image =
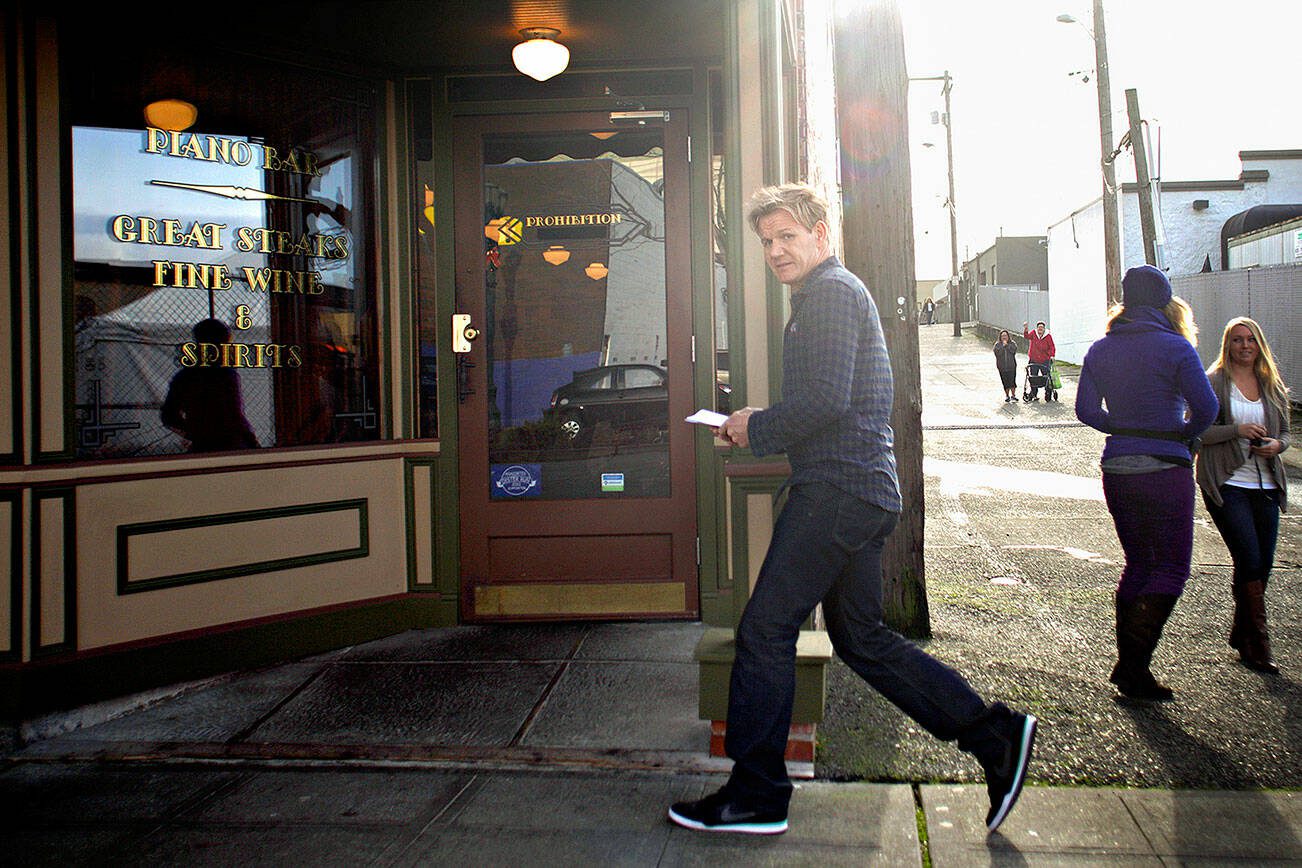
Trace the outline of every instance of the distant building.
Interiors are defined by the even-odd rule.
[[[987,249],[963,264],[963,277],[973,287],[989,285],[1035,286],[1042,291],[1049,289],[1049,277],[1046,235],[1032,236],[1001,236]]]

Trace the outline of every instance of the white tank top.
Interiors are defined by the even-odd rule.
[[[1236,470],[1226,483],[1237,487],[1257,489],[1272,489],[1276,488],[1268,461],[1264,461],[1259,457],[1250,453],[1248,438],[1240,438],[1244,450],[1248,455],[1248,460]],[[1255,423],[1265,426],[1264,397],[1252,402],[1244,396],[1235,384],[1231,382],[1230,400],[1231,419],[1236,424]]]

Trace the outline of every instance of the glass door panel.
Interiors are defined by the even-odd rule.
[[[490,493],[493,500],[665,497],[670,495],[664,167],[664,132],[660,127],[622,131],[486,135],[483,140],[484,281]]]

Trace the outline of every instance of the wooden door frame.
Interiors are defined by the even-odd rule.
[[[675,486],[673,498],[648,498],[623,503],[655,503],[671,514],[672,576],[682,576],[686,610],[671,617],[698,618],[701,610],[696,538],[699,533],[695,432],[677,429],[674,422],[694,410],[696,372],[691,354],[695,317],[692,217],[693,166],[689,156],[691,121],[689,109],[671,106],[664,142],[666,214],[678,214],[684,223],[666,237],[666,340],[679,351],[669,353],[670,382],[683,384],[669,394],[670,459]],[[493,132],[564,132],[608,124],[607,111],[579,110],[532,113],[495,114],[454,116],[451,154],[453,233],[453,265],[457,301],[478,297],[477,310],[482,303],[483,273],[472,238],[477,238],[482,216],[482,137]],[[470,438],[468,427],[457,421],[459,554],[457,582],[461,622],[496,620],[475,614],[474,596],[477,577],[466,571],[466,563],[486,563],[486,550],[468,550],[472,544],[486,546],[494,512],[510,509],[532,536],[557,533],[606,518],[609,527],[609,501],[564,501],[565,509],[557,509],[558,501],[496,503],[490,499],[482,506],[485,530],[481,535],[468,533],[465,499],[482,486],[479,470],[488,468],[487,438]],[[477,388],[484,392],[486,342],[475,346]],[[584,616],[561,615],[567,620]]]

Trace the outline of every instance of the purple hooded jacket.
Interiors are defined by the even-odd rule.
[[[1141,306],[1126,309],[1122,319],[1116,320],[1108,334],[1093,344],[1085,357],[1079,381],[1075,410],[1078,420],[1109,435],[1102,456],[1103,460],[1122,455],[1146,455],[1190,458],[1188,447],[1177,441],[1113,434],[1118,429],[1136,429],[1179,433],[1188,440],[1201,434],[1215,418],[1220,406],[1192,345],[1170,323],[1160,309],[1153,307]]]

